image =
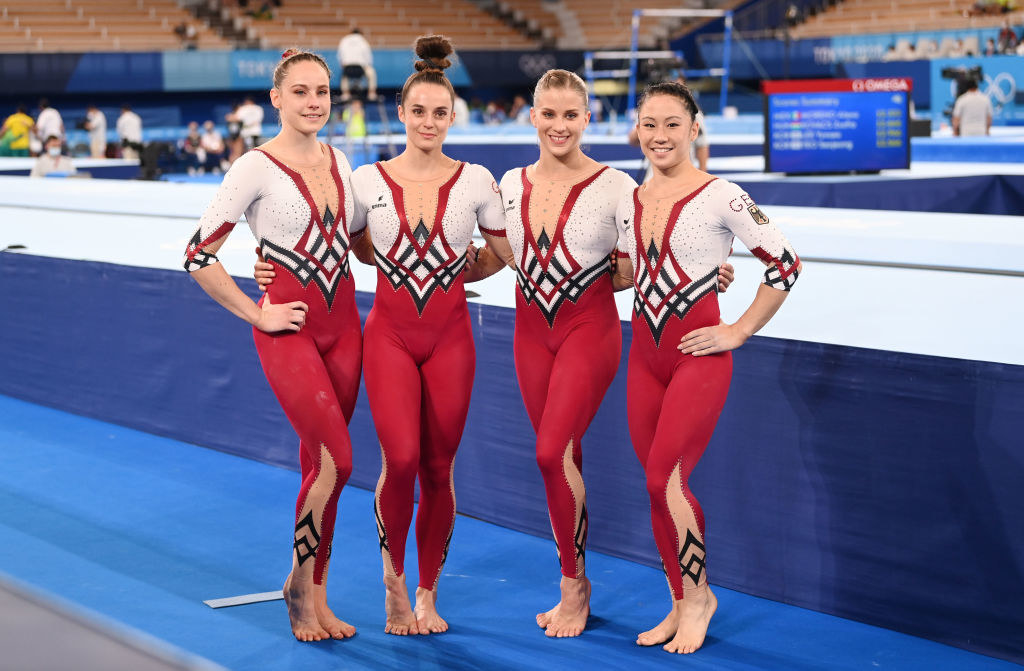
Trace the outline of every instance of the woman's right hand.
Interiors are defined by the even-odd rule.
[[[266,292],[266,287],[273,283],[273,280],[276,275],[273,269],[273,265],[264,261],[260,249],[257,247],[256,251],[259,259],[254,265],[254,277],[258,284],[260,291]]]
[[[298,301],[275,305],[271,303],[269,293],[263,299],[259,317],[254,325],[258,330],[269,333],[288,331],[298,332],[304,325],[308,307],[305,303]]]

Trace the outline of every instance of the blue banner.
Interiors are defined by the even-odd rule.
[[[1017,56],[994,56],[977,58],[938,59],[930,61],[932,82],[931,93],[931,107],[933,118],[938,119],[940,114],[947,110],[951,110],[956,98],[956,80],[943,77],[943,70],[962,67],[969,68],[977,66],[981,68],[983,78],[978,89],[990,99],[993,109],[993,125],[1017,125],[1024,124],[1024,107],[1018,93],[1024,85],[1024,58]]]
[[[781,79],[817,77],[824,78],[833,76],[833,61],[819,57],[820,52],[829,48],[830,40],[825,38],[786,41],[774,39],[744,40],[744,49],[733,42],[730,60],[730,77],[736,79]],[[699,42],[700,55],[709,68],[721,67],[723,62],[723,43],[719,40],[709,40]]]
[[[212,52],[225,54],[230,59],[221,74],[227,75],[226,84],[212,88],[227,88],[235,90],[256,90],[270,87],[273,72],[281,57],[280,51],[254,50],[241,50],[230,52]],[[378,87],[382,89],[401,87],[409,75],[414,72],[414,55],[410,49],[395,50],[374,50],[374,61]],[[468,86],[472,83],[464,66],[457,57],[452,57],[453,65],[445,73],[454,86]],[[327,61],[332,70],[331,85],[336,88],[340,85],[340,76],[336,53],[320,50],[319,54]],[[204,67],[209,68],[208,61],[204,60]],[[219,61],[216,67],[224,67]],[[212,53],[203,51],[204,55]]]

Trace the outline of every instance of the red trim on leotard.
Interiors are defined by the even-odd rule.
[[[503,229],[498,230],[494,230],[488,229],[478,224],[478,226],[482,232],[488,235],[495,237],[506,237],[506,231]]]
[[[237,222],[228,222],[224,222],[204,240],[200,242],[193,248],[186,251],[187,260],[191,261],[194,260],[195,255],[211,243],[226,235],[233,229]]]
[[[551,237],[551,242],[546,255],[541,254],[530,224],[529,213],[529,203],[533,185],[527,176],[526,168],[522,169],[521,176],[524,188],[521,204],[521,216],[524,226],[524,258],[526,250],[525,244],[529,243],[533,247],[535,255],[545,269],[553,255],[563,235],[564,226],[572,211],[582,191],[600,176],[609,167],[603,166],[589,177],[573,186],[568,195],[557,220],[555,231]]]
[[[783,265],[782,261],[772,255],[761,247],[759,246],[750,250],[753,255],[767,265],[774,265],[779,271],[782,279],[786,279],[797,269],[800,264],[800,258],[794,254],[795,260],[788,270]]]
[[[339,226],[346,224],[344,231],[348,232],[345,211],[345,196],[333,149],[328,149],[331,161],[331,173],[339,198],[338,209],[333,226],[328,232],[313,198],[301,175],[288,167],[282,162],[263,149],[256,148],[282,170],[294,183],[309,206],[311,211],[311,226],[308,226],[293,249],[312,263],[331,281],[336,271],[342,267],[340,263],[335,265],[334,269],[328,271],[317,258],[306,251],[309,238],[312,228],[314,224],[328,245],[332,243]]]
[[[643,206],[639,198],[640,187],[635,188],[633,193],[634,205],[634,231],[637,256],[642,258],[652,281],[655,282],[666,259],[670,259],[680,281],[673,287],[657,306],[650,302],[649,297],[645,294],[638,292],[639,296],[655,315],[666,305],[672,296],[686,288],[692,281],[687,274],[678,264],[674,256],[670,252],[670,238],[683,207],[687,204],[717,178],[713,178],[676,202],[669,214],[668,221],[664,230],[658,259],[653,269],[642,242],[641,230]],[[639,263],[634,270],[634,282],[638,281],[641,267]]]

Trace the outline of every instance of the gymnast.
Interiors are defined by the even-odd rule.
[[[399,98],[398,117],[406,126],[406,149],[394,159],[360,167],[351,175],[356,204],[353,226],[366,224],[370,237],[353,250],[360,260],[377,266],[377,288],[373,307],[366,321],[363,361],[366,390],[382,452],[382,468],[375,495],[375,512],[384,567],[386,632],[398,635],[440,633],[449,627],[436,608],[438,583],[452,536],[456,516],[452,466],[466,420],[475,367],[475,353],[464,282],[477,281],[513,260],[504,236],[504,217],[496,183],[486,168],[445,157],[442,144],[453,121],[454,89],[444,73],[453,49],[446,37],[432,36],[416,40],[416,72],[406,80]],[[419,578],[414,607],[410,607],[404,568],[405,544],[412,517],[414,486],[418,474],[421,489],[416,524]],[[496,266],[467,268],[467,254],[477,227],[499,262]],[[266,267],[257,263],[257,280],[266,285],[274,276]]]
[[[281,130],[273,139],[240,157],[231,167],[188,244],[184,267],[209,295],[234,314],[252,324],[255,343],[266,378],[300,439],[301,488],[297,499],[291,570],[283,590],[293,633],[299,641],[348,638],[356,629],[336,617],[326,603],[326,583],[338,498],[351,472],[351,446],[347,428],[357,396],[361,363],[361,335],[348,259],[352,238],[360,233],[364,222],[354,223],[349,164],[343,153],[317,141],[317,134],[330,116],[330,69],[321,57],[311,52],[288,50],[274,70],[270,101],[280,114]],[[243,293],[224,269],[215,255],[243,213],[270,268],[281,271],[277,281],[257,305]]]
[[[697,106],[687,86],[675,82],[649,85],[637,104],[639,144],[653,168],[652,178],[621,201],[615,218],[620,227],[618,264],[614,282],[617,290],[634,286],[633,337],[628,359],[627,408],[630,436],[645,473],[655,540],[674,600],[669,614],[659,625],[638,635],[637,644],[645,646],[661,644],[667,652],[692,653],[701,646],[718,603],[707,583],[704,514],[687,481],[709,441],[727,396],[732,368],[731,352],[762,328],[779,309],[800,272],[801,263],[789,242],[739,186],[696,169],[689,159],[691,143],[697,135]],[[717,296],[719,266],[726,260],[735,235],[768,267],[751,306],[733,325],[721,321]]]
[[[549,637],[578,637],[587,625],[591,587],[585,573],[585,552],[589,520],[582,471],[582,439],[617,371],[621,353],[621,327],[613,295],[609,259],[615,253],[618,234],[615,217],[617,203],[637,186],[627,174],[604,166],[584,154],[579,144],[590,117],[587,87],[579,76],[564,70],[548,70],[536,84],[530,118],[537,131],[541,157],[535,164],[506,172],[500,183],[508,241],[515,255],[517,281],[514,344],[515,368],[523,400],[536,435],[536,457],[544,482],[552,530],[561,567],[560,602],[553,608],[536,616],[537,623]],[[474,267],[499,267],[504,262],[484,247]],[[732,279],[732,266],[723,266],[722,291]]]

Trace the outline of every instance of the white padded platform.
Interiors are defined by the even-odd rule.
[[[1024,365],[1020,334],[1024,320],[1024,222],[1017,217],[827,209],[772,206],[766,212],[784,230],[805,262],[804,272],[782,310],[760,335],[886,350]],[[4,176],[0,180],[0,248],[20,244],[33,254],[181,271],[183,250],[200,214],[216,189],[216,185],[106,180],[38,180]],[[736,243],[737,282],[721,299],[724,319],[735,320],[750,303],[764,268]],[[244,224],[239,226],[218,254],[233,276],[251,277],[255,243]],[[475,302],[514,307],[513,273],[505,271],[472,287]],[[353,266],[358,289],[371,292],[375,285],[375,269],[355,262]],[[627,291],[617,296],[621,318],[629,319],[632,300]]]

